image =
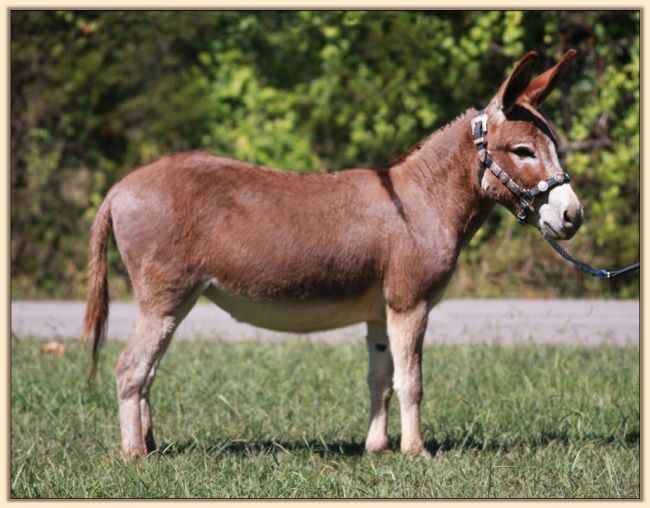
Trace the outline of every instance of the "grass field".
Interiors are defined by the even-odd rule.
[[[119,459],[119,427],[112,369],[123,344],[108,343],[103,351],[96,389],[86,389],[87,353],[73,341],[62,359],[40,354],[41,341],[13,340],[11,356],[11,497],[16,498],[107,497],[318,498],[558,498],[639,498],[639,358],[638,349],[478,345],[427,347],[424,358],[423,432],[433,460],[415,459],[399,454],[399,423],[397,401],[393,400],[390,422],[392,451],[373,456],[363,455],[368,403],[365,381],[367,359],[363,343],[331,345],[294,340],[280,343],[173,342],[161,366],[152,399],[157,438],[163,452],[136,465]]]

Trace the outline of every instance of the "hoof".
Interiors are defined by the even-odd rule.
[[[402,453],[416,457],[420,457],[426,459],[431,459],[432,457],[431,453],[423,446],[422,447],[403,449],[402,447]]]
[[[149,455],[153,454],[160,451],[155,442],[151,441],[147,441],[146,444],[146,454]]]
[[[427,460],[432,459],[433,456],[432,455],[427,449],[423,448],[419,453],[418,456]]]
[[[158,450],[156,443],[154,438],[152,429],[151,428],[144,434],[143,438],[147,454],[150,454]]]
[[[134,462],[138,461],[147,456],[146,450],[142,449],[136,449],[126,450],[122,449],[120,455],[123,460],[129,462]]]
[[[383,440],[371,441],[367,441],[365,445],[365,452],[369,454],[374,454],[382,452],[388,449],[388,439],[381,439]]]
[[[366,447],[365,449],[365,453],[369,455],[375,455],[388,451],[388,447],[387,447],[372,449]]]

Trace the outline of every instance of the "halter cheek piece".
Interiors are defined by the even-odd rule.
[[[549,192],[553,188],[570,182],[570,177],[566,172],[558,173],[551,178],[545,180],[541,180],[536,186],[529,188],[523,188],[514,181],[492,158],[487,146],[486,133],[487,135],[487,115],[484,110],[481,110],[476,117],[472,119],[471,124],[473,141],[477,148],[482,170],[489,169],[493,175],[515,195],[519,199],[520,205],[520,209],[516,216],[521,224],[525,224],[528,210],[533,210],[532,201],[537,195]]]

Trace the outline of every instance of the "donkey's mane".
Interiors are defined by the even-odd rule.
[[[401,163],[420,150],[431,141],[447,131],[451,126],[455,124],[471,110],[475,108],[471,107],[461,113],[441,127],[440,127],[426,137],[422,139],[401,155],[397,157],[380,169],[387,169]]]

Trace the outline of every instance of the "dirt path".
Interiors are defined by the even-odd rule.
[[[491,342],[509,343],[518,342],[573,343],[591,345],[607,344],[625,346],[639,344],[639,300],[614,301],[610,300],[472,300],[446,300],[431,311],[426,338],[427,343]],[[225,312],[210,303],[200,303],[191,312],[178,329],[176,338],[182,340],[197,338],[231,340],[280,340],[295,337],[334,342],[349,340],[359,340],[364,336],[365,326],[360,325],[302,336],[268,331],[235,321]],[[78,337],[84,306],[83,302],[27,301],[14,301],[11,306],[11,333],[18,338],[34,337],[67,339]],[[131,331],[137,312],[134,303],[111,302],[108,333],[109,339],[127,339]]]

